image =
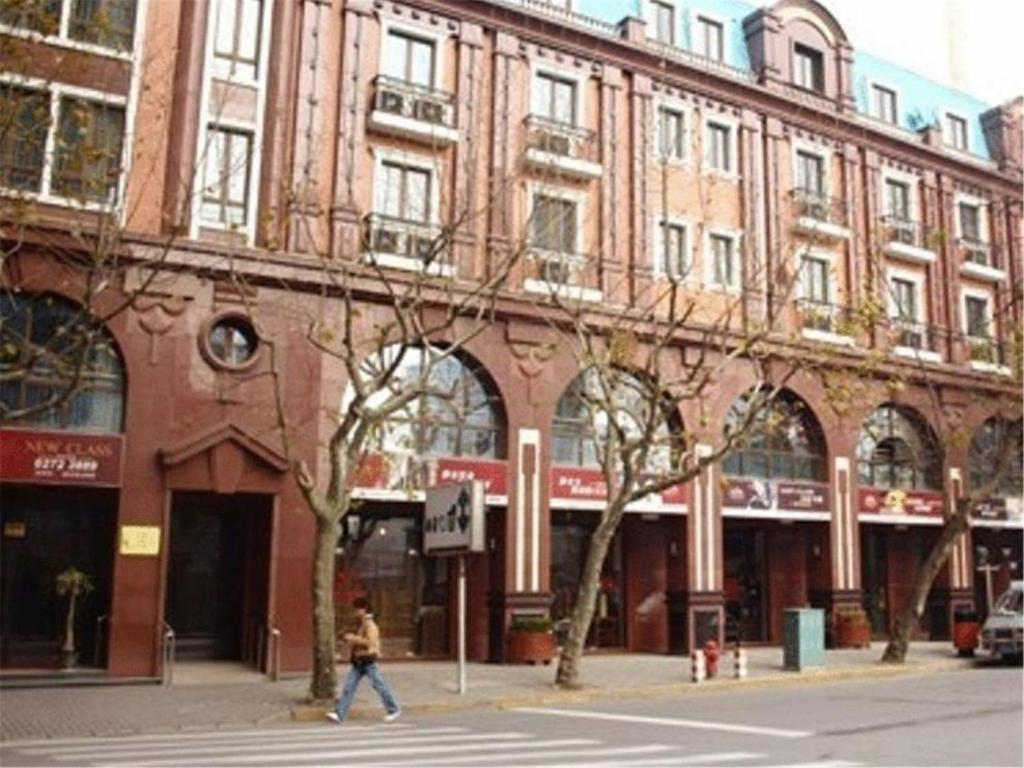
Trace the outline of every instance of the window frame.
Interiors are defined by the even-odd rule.
[[[134,25],[132,31],[131,47],[126,51],[93,43],[76,40],[70,37],[69,32],[72,0],[60,0],[60,15],[56,34],[46,34],[39,31],[0,22],[0,33],[13,37],[33,41],[41,41],[50,45],[126,62],[133,62],[140,47],[140,33],[144,28],[147,7],[149,0],[136,0]]]
[[[0,72],[0,82],[21,88],[43,92],[49,94],[50,123],[47,129],[40,188],[37,192],[0,187],[0,196],[26,199],[85,211],[108,212],[118,209],[123,203],[131,153],[131,111],[128,97],[73,85]],[[53,192],[56,144],[59,125],[61,101],[65,98],[81,100],[123,110],[124,114],[124,130],[122,135],[119,165],[120,171],[113,202],[100,202],[69,197]]]
[[[678,46],[679,28],[678,4],[672,0],[644,0],[645,18],[649,31],[648,38],[661,44],[671,46]],[[669,26],[669,39],[663,39],[660,35],[659,22],[663,12],[668,12]]]
[[[530,75],[529,114],[551,122],[555,124],[575,128],[583,127],[584,119],[583,79],[566,70],[544,66],[535,66]],[[542,113],[536,109],[538,96],[537,92],[538,84],[541,79],[572,86],[572,122],[567,123]],[[546,109],[550,110],[554,103],[554,89]]]
[[[702,11],[696,11],[691,26],[691,33],[693,37],[691,49],[694,53],[704,58],[728,65],[727,57],[726,34],[728,20],[720,16]],[[707,27],[717,27],[719,49],[717,57],[712,55],[707,50],[707,37],[705,33]]]
[[[437,90],[443,90],[443,85],[446,81],[445,53],[444,46],[447,36],[433,28],[382,15],[380,33],[377,72],[383,74],[386,70],[388,36],[393,32],[409,37],[432,43],[433,47],[433,70],[431,88]]]
[[[667,214],[654,216],[652,224],[652,238],[653,248],[651,261],[653,273],[660,278],[674,282],[683,283],[692,282],[694,274],[694,245],[692,235],[692,227],[688,218]],[[683,253],[685,268],[682,273],[678,274],[668,268],[666,261],[666,243],[665,238],[666,228],[679,228],[683,234]]]
[[[718,113],[702,115],[702,138],[700,150],[702,172],[718,176],[733,181],[739,181],[738,132],[739,122],[735,119]],[[726,151],[729,161],[729,167],[725,169],[709,163],[710,143],[710,136],[713,128],[724,129],[727,133]]]
[[[224,133],[233,136],[247,136],[249,141],[249,154],[246,165],[246,194],[242,207],[245,214],[244,223],[240,225],[233,225],[223,218],[213,221],[204,217],[203,210],[207,202],[219,202],[221,214],[228,209],[224,202],[227,196],[223,192],[215,198],[207,198],[206,172],[208,168],[208,158],[204,158],[202,183],[200,187],[199,216],[199,227],[230,232],[248,231],[253,211],[251,207],[251,187],[253,180],[253,168],[256,153],[255,132],[252,128],[244,125],[226,124],[222,121],[208,125],[204,135],[207,137],[206,151],[209,151],[211,138],[217,133]],[[230,180],[230,176],[224,176],[223,179]]]
[[[981,341],[997,342],[995,319],[992,311],[993,299],[991,292],[981,289],[965,287],[961,289],[961,308],[962,314],[961,329],[965,338]],[[986,309],[986,317],[987,333],[984,337],[970,334],[969,300],[984,301]]]
[[[886,275],[886,303],[889,319],[896,322],[907,323],[918,325],[927,324],[924,318],[928,315],[924,304],[925,294],[924,288],[926,280],[925,274],[889,266]],[[905,317],[901,314],[895,288],[896,281],[911,284],[913,288],[914,318]]]
[[[888,208],[888,181],[897,182],[906,185],[908,192],[908,208],[906,221],[917,225],[922,219],[919,207],[919,189],[921,181],[921,177],[915,174],[901,171],[887,167],[882,170],[881,177],[882,215],[889,218],[893,217]]]
[[[989,220],[989,201],[984,198],[960,192],[955,192],[954,197],[955,216],[954,217],[956,238],[964,238],[961,214],[961,206],[965,205],[976,208],[978,213],[978,242],[987,244],[991,244]]]
[[[373,147],[374,164],[373,169],[373,213],[384,215],[386,196],[384,184],[385,165],[395,165],[424,172],[428,175],[427,218],[422,222],[411,221],[408,223],[426,227],[439,227],[441,219],[439,177],[436,158],[430,156],[407,151],[381,147]]]
[[[731,293],[740,293],[743,285],[742,273],[742,262],[740,258],[740,251],[742,240],[742,231],[713,227],[706,227],[704,233],[704,266],[703,285],[708,288]],[[729,258],[732,283],[721,283],[716,278],[717,256],[714,251],[714,239],[725,239],[731,242]]]
[[[237,56],[226,56],[218,54],[216,41],[217,37],[216,28],[219,21],[219,15],[212,20],[214,28],[212,39],[213,43],[211,49],[211,63],[213,75],[219,80],[250,85],[260,81],[260,72],[264,50],[263,39],[265,33],[263,22],[264,4],[273,0],[259,0],[260,8],[257,26],[256,55],[252,63],[253,74],[252,78],[238,76],[233,65],[234,61],[245,61]],[[236,49],[240,38],[240,28],[237,24],[238,17],[237,13],[238,7],[246,0],[217,0],[216,5],[210,3],[211,12],[222,3],[231,2],[235,4],[236,13],[234,17],[233,41]],[[225,70],[223,62],[229,62]]]
[[[658,161],[673,165],[685,165],[689,163],[690,157],[691,125],[691,118],[689,110],[684,102],[665,99],[658,99],[654,105],[654,136],[653,147],[654,155]],[[663,145],[665,137],[663,115],[670,114],[678,117],[680,122],[679,150],[680,154],[665,154]]]
[[[825,59],[823,51],[801,43],[793,43],[791,63],[792,71],[792,84],[799,88],[822,96],[826,95],[825,80]],[[810,73],[812,84],[808,85],[801,80],[806,72],[800,61],[811,62]]]
[[[812,248],[807,248],[799,253],[801,278],[797,284],[797,296],[800,300],[815,304],[825,304],[831,307],[836,306],[837,286],[834,277],[834,269],[836,258],[836,253]],[[804,271],[808,261],[814,261],[825,265],[825,289],[826,297],[824,301],[809,295],[807,291],[808,283],[804,278],[808,273]]]
[[[949,149],[960,152],[971,152],[970,129],[970,121],[964,114],[948,109],[944,109],[943,113],[941,131],[944,145]],[[958,145],[955,140],[956,138],[956,132],[953,128],[955,122],[959,122],[963,127],[963,146]]]
[[[868,112],[870,116],[888,125],[900,126],[900,106],[901,98],[899,89],[894,86],[887,83],[876,81],[869,81],[868,88]],[[883,91],[891,95],[893,111],[892,120],[887,119],[881,111],[875,94],[879,91]]]

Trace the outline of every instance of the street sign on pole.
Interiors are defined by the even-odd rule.
[[[457,595],[458,599],[457,676],[457,688],[459,695],[466,692],[466,580],[465,553],[484,552],[485,528],[484,508],[485,486],[481,480],[471,480],[460,484],[439,486],[427,490],[424,517],[424,554],[436,556],[458,555]]]

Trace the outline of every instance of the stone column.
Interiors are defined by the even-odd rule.
[[[746,320],[753,323],[763,323],[769,315],[767,305],[769,275],[767,271],[767,249],[765,213],[766,205],[765,170],[763,166],[763,140],[761,118],[755,111],[742,110],[739,139],[740,171],[741,178],[743,247],[741,251],[745,256],[742,263],[743,283],[743,308]]]
[[[463,22],[460,26],[457,48],[456,127],[459,133],[453,168],[453,221],[455,229],[452,235],[452,255],[458,274],[469,277],[487,274],[493,265],[485,258],[485,263],[477,264],[473,261],[478,253],[477,245],[480,229],[476,185],[480,155],[485,150],[481,142],[480,106],[483,102],[481,87],[483,75],[483,30],[479,25]]]
[[[868,257],[865,222],[859,204],[860,199],[858,182],[861,178],[860,167],[860,155],[856,144],[845,142],[842,148],[842,201],[846,211],[846,226],[851,234],[847,247],[846,273],[848,290],[847,302],[851,308],[859,306],[862,301],[861,291],[866,275],[865,262]]]
[[[701,648],[707,640],[714,640],[721,647],[724,641],[723,548],[720,482],[722,476],[718,463],[709,465],[692,483],[686,535],[688,585],[685,593],[688,648]],[[713,450],[710,445],[700,444],[696,449],[698,457],[709,456]]]
[[[623,278],[626,273],[622,260],[617,223],[617,202],[620,198],[619,156],[621,152],[619,131],[619,95],[622,85],[622,71],[612,66],[604,66],[600,86],[601,102],[599,136],[603,174],[601,180],[601,206],[599,248],[601,289],[606,301],[614,303],[624,302],[629,294],[623,288]]]
[[[780,162],[780,145],[783,139],[783,124],[779,119],[771,117],[766,119],[763,140],[766,145],[765,161],[764,206],[766,220],[765,233],[766,252],[765,269],[768,276],[777,274],[781,263],[785,258],[783,243],[789,240],[784,228],[782,198],[785,192],[782,188],[778,171]],[[768,280],[766,286],[767,322],[773,325],[784,308],[775,304],[779,300],[772,286],[774,281]]]
[[[865,286],[870,279],[873,285],[873,299],[881,309],[881,316],[876,319],[870,333],[870,342],[872,347],[876,348],[887,343],[888,326],[886,319],[888,305],[885,273],[883,266],[885,259],[883,252],[882,213],[880,190],[881,179],[878,154],[872,150],[863,150],[863,183],[866,203],[864,228],[866,269],[863,274]]]
[[[649,239],[651,216],[649,208],[649,166],[653,92],[651,79],[645,75],[633,74],[629,97],[630,101],[630,133],[633,139],[633,155],[631,159],[632,195],[631,218],[633,222],[629,261],[626,267],[632,272],[631,303],[636,302],[645,286],[649,285],[652,278],[651,250]]]
[[[514,36],[498,31],[495,37],[492,87],[493,111],[491,159],[491,186],[488,203],[488,259],[492,263],[503,258],[507,254],[515,236],[512,230],[514,218],[513,212],[514,198],[513,183],[520,145],[512,139],[519,136],[520,120],[524,116],[516,113],[516,102],[513,98],[513,91],[517,84],[517,62],[519,55],[518,40]]]
[[[347,0],[344,7],[340,73],[338,85],[339,101],[335,161],[334,198],[331,210],[331,255],[336,258],[358,259],[361,248],[361,233],[356,194],[357,165],[366,141],[366,114],[365,83],[374,73],[369,69],[364,52],[371,26],[372,5],[370,0]]]
[[[947,565],[949,576],[949,587],[948,602],[951,626],[954,612],[959,608],[974,609],[974,572],[970,530],[957,537]],[[948,470],[946,489],[947,501],[946,499],[947,517],[954,511],[965,495],[964,489],[963,472],[960,466],[951,466]]]

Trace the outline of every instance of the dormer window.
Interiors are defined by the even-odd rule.
[[[675,44],[675,8],[671,3],[658,0],[650,0],[653,37],[659,42],[671,45]]]
[[[720,22],[698,15],[695,42],[695,51],[700,55],[716,61],[724,61],[723,26]]]
[[[872,86],[872,102],[871,107],[873,116],[881,121],[892,124],[897,124],[897,96],[895,91],[889,88],[876,84]]]
[[[822,53],[817,50],[797,43],[794,48],[793,73],[793,81],[799,87],[817,92],[824,92],[824,61]]]
[[[968,149],[967,129],[967,121],[963,118],[947,112],[945,126],[945,140],[948,145],[955,149],[965,151]]]

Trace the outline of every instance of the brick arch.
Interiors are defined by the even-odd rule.
[[[802,20],[814,25],[823,36],[829,45],[849,44],[849,40],[842,26],[831,12],[820,3],[813,0],[781,0],[770,8],[781,19],[784,24],[797,20]]]

